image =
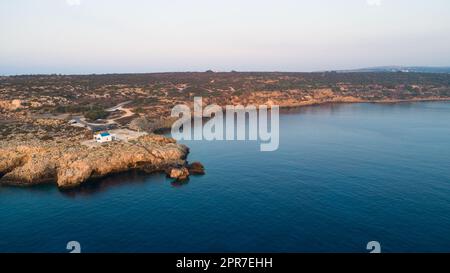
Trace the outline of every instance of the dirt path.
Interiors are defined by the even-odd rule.
[[[130,111],[132,110],[128,108],[123,108],[122,106],[118,108],[115,110],[123,111],[126,113],[121,116],[117,118],[108,120],[108,122],[110,121],[115,122],[117,120],[124,118],[129,117],[134,115],[134,112]]]
[[[121,111],[125,112],[123,115],[117,118],[105,120],[105,123],[91,123],[87,121],[85,117],[81,116],[73,118],[77,121],[77,122],[86,126],[92,129],[97,128],[102,128],[109,125],[116,124],[117,124],[116,120],[117,120],[135,115],[134,114],[134,112],[129,108],[123,108],[123,106],[130,103],[132,101],[126,101],[128,102],[123,102],[113,107],[106,109],[107,112],[113,112],[118,110]]]

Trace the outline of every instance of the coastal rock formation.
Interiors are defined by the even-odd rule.
[[[109,143],[102,145],[80,145],[85,141],[93,138],[88,126],[95,131],[110,127],[99,121],[89,125],[84,124],[86,116],[100,117],[107,113],[120,130],[126,128],[141,132],[166,132],[177,118],[170,115],[174,105],[184,104],[193,109],[192,97],[202,97],[204,104],[257,106],[264,105],[277,105],[285,109],[310,105],[333,103],[416,101],[431,100],[450,100],[450,74],[440,73],[344,73],[329,72],[311,73],[241,73],[235,71],[231,73],[165,73],[143,74],[77,75],[28,75],[8,77],[0,77],[0,183],[28,185],[53,181],[61,187],[76,186],[92,178],[132,169],[141,169],[147,171],[169,171],[186,167],[189,174],[201,174],[205,172],[203,166],[195,163],[187,166],[184,158],[189,151],[186,147],[178,144],[172,139],[156,136],[143,137],[137,140]],[[185,176],[186,170],[175,170],[172,176],[176,178]]]
[[[93,147],[81,146],[80,142],[67,140],[49,141],[36,140],[32,141],[0,141],[0,175],[4,174],[0,179],[0,184],[19,185],[32,185],[41,183],[54,182],[61,188],[74,187],[91,179],[105,176],[109,174],[127,171],[133,169],[138,169],[148,172],[166,171],[173,168],[186,165],[186,157],[189,151],[186,146],[179,144],[173,139],[157,135],[145,135],[130,143],[122,142],[111,142]]]
[[[181,167],[179,168],[173,168],[168,172],[168,176],[171,178],[178,180],[178,181],[182,181],[188,179],[189,175],[190,174],[188,169],[185,167]]]
[[[193,162],[187,166],[188,169],[190,174],[197,175],[204,175],[205,173],[205,169],[203,165],[199,162]]]
[[[259,91],[251,92],[240,97],[233,97],[232,100],[233,104],[242,104],[267,105],[269,106],[274,105],[278,105],[282,108],[289,108],[328,103],[350,103],[363,102],[363,99],[350,95],[345,95],[337,94],[327,87],[323,89],[313,89],[306,93],[302,90],[290,90],[285,92],[279,91]]]
[[[134,119],[128,124],[128,128],[135,131],[153,132],[158,133],[156,132],[161,132],[170,131],[172,125],[177,119],[178,118],[168,117],[164,118],[160,117],[156,119],[150,119],[150,120],[145,117],[139,117]]]
[[[139,131],[150,131],[150,122],[144,117],[139,117],[134,119],[129,123],[128,127],[132,130]]]

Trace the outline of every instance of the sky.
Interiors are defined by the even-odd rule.
[[[64,74],[119,73],[183,71],[204,71],[210,69],[217,71],[310,71],[333,70],[392,65],[419,66],[450,66],[450,1],[444,0],[181,0],[0,0],[0,75],[59,73]]]

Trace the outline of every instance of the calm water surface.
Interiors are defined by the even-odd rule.
[[[191,149],[190,160],[199,160],[206,166],[208,175],[193,177],[185,184],[173,183],[162,174],[150,175],[131,173],[111,177],[74,191],[61,192],[52,185],[29,188],[0,187],[0,252],[66,252],[66,242],[73,240],[80,241],[83,252],[365,252],[367,241],[378,240],[384,252],[450,252],[450,103],[442,102],[384,104],[349,104],[306,107],[288,112],[280,117],[280,148],[277,152],[261,153],[257,142],[185,142]]]

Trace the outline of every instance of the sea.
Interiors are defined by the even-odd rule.
[[[68,242],[75,241],[79,243],[82,252],[161,252],[166,253],[221,252],[334,253],[347,252],[366,253],[368,242],[377,241],[383,252],[450,252],[450,102],[416,102],[380,104],[363,103],[349,104],[331,104],[296,108],[283,111],[280,116],[280,141],[278,150],[271,152],[261,152],[259,141],[181,141],[190,147],[189,161],[201,161],[206,169],[206,176],[192,176],[186,183],[174,182],[163,174],[146,174],[134,171],[107,177],[70,191],[60,191],[54,184],[23,188],[0,186],[0,252],[49,252],[66,253]]]

